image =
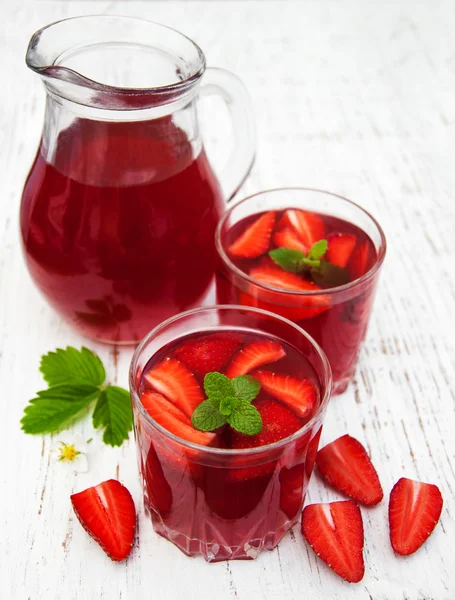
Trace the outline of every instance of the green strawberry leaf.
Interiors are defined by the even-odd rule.
[[[125,389],[115,386],[107,386],[100,394],[92,416],[92,421],[95,428],[104,428],[103,439],[104,443],[113,446],[121,446],[124,440],[128,439],[129,433],[132,429],[133,421],[130,395]]]

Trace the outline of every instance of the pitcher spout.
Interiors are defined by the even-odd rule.
[[[192,40],[172,29],[164,27],[153,22],[135,18],[102,15],[71,18],[56,22],[37,31],[31,38],[26,55],[26,65],[42,77],[47,90],[52,94],[85,106],[110,110],[133,110],[150,108],[189,99],[205,70],[205,59],[201,50]]]

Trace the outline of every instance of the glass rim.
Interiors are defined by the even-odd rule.
[[[152,427],[160,432],[165,437],[186,448],[215,456],[231,457],[236,456],[255,456],[264,454],[270,451],[277,450],[302,437],[311,429],[325,409],[330,399],[333,385],[332,372],[328,359],[319,344],[304,330],[291,321],[272,312],[256,308],[239,305],[227,305],[213,305],[192,309],[175,315],[164,321],[150,331],[143,339],[134,351],[129,368],[129,384],[131,398],[140,414]],[[322,363],[324,379],[320,384],[325,389],[316,412],[308,422],[293,434],[276,442],[262,446],[244,449],[234,449],[218,448],[197,444],[184,439],[170,432],[149,415],[141,403],[136,384],[135,377],[138,359],[150,340],[172,323],[190,315],[215,310],[226,310],[249,311],[261,315],[274,318],[275,320],[283,322],[299,332],[313,347]]]
[[[26,53],[26,63],[29,68],[41,75],[46,74],[46,70],[50,67],[61,66],[55,64],[55,58],[51,65],[41,65],[36,61],[37,51],[41,35],[46,31],[68,21],[101,20],[133,21],[145,23],[166,30],[190,43],[196,51],[198,60],[191,72],[183,79],[175,83],[158,86],[146,87],[126,87],[104,84],[84,75],[78,73],[70,68],[63,66],[63,68],[78,75],[87,82],[88,87],[93,87],[100,91],[135,95],[148,94],[146,95],[162,94],[166,92],[172,92],[185,91],[197,81],[204,73],[206,69],[205,55],[199,45],[186,35],[174,28],[151,20],[133,16],[101,14],[88,14],[60,19],[44,26],[34,32],[30,40]]]
[[[315,188],[297,187],[284,187],[280,188],[272,188],[259,192],[250,195],[236,203],[225,212],[218,223],[215,234],[215,242],[216,250],[226,266],[240,278],[258,287],[268,291],[277,292],[286,296],[292,296],[311,297],[330,294],[335,295],[355,288],[373,277],[381,267],[385,257],[387,246],[386,238],[383,229],[375,218],[366,210],[358,204],[338,194],[324,190]],[[373,222],[379,233],[381,241],[378,258],[372,267],[362,276],[354,280],[340,286],[315,290],[287,290],[260,282],[256,280],[240,269],[233,263],[224,249],[221,238],[221,231],[226,221],[233,211],[240,205],[247,202],[252,199],[262,195],[277,192],[286,192],[288,191],[315,192],[331,196],[351,205],[362,212]],[[303,207],[299,210],[305,210]]]

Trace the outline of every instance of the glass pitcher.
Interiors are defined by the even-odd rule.
[[[204,55],[198,46],[187,37],[167,27],[140,19],[112,16],[89,16],[63,20],[41,29],[32,36],[26,56],[27,65],[41,76],[47,93],[44,125],[40,146],[24,187],[21,209],[21,232],[26,262],[33,279],[53,307],[86,336],[113,344],[139,341],[152,327],[172,315],[202,303],[212,282],[214,270],[214,231],[226,201],[232,197],[246,178],[254,159],[254,129],[252,111],[246,90],[236,76],[222,69],[206,68]],[[204,151],[199,125],[197,101],[202,94],[220,94],[230,110],[235,146],[218,182]]]

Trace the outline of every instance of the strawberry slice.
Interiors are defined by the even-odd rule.
[[[327,445],[318,452],[316,459],[317,468],[326,481],[339,491],[367,506],[377,505],[383,498],[383,491],[377,473],[368,456],[365,449],[359,441],[347,434]]]
[[[240,336],[216,335],[190,340],[178,348],[173,354],[187,366],[196,375],[203,377],[209,372],[221,372],[239,346],[240,342]]]
[[[115,561],[124,560],[130,554],[133,544],[136,526],[136,512],[134,503],[130,493],[125,486],[116,480],[111,479],[78,493],[71,495],[71,500],[75,513],[83,527],[89,534],[102,548],[111,559]]]
[[[314,296],[293,295],[261,289],[251,284],[248,295],[252,297],[256,303],[251,305],[274,312],[291,320],[296,321],[317,316],[328,309],[329,297],[323,294]],[[251,269],[249,275],[259,283],[284,290],[292,290],[298,292],[317,291],[322,289],[314,283],[303,279],[299,275],[285,271],[276,266],[265,265]]]
[[[141,401],[148,414],[163,427],[175,435],[193,443],[206,446],[212,444],[217,434],[210,432],[203,432],[194,428],[190,419],[184,412],[160,394],[152,391],[144,391],[141,396]]]
[[[315,387],[311,381],[307,379],[299,379],[291,376],[274,373],[267,371],[256,371],[251,375],[260,381],[262,389],[285,404],[301,418],[309,420],[317,404],[317,393]]]
[[[294,209],[288,209],[280,220],[280,225],[290,225],[297,234],[304,245],[310,248],[318,241],[324,238],[325,230],[323,221],[319,215],[306,211]]]
[[[363,556],[364,534],[362,517],[358,505],[351,500],[309,505],[304,508],[302,515],[302,534],[317,556],[327,563],[329,567],[348,582],[357,583],[363,578],[365,569]]]
[[[237,449],[253,448],[273,443],[291,435],[302,427],[302,421],[296,416],[294,412],[282,404],[270,398],[265,398],[254,403],[261,416],[263,424],[261,432],[253,436],[244,435],[234,430],[231,433],[231,441],[230,448]],[[230,481],[239,481],[267,475],[273,472],[275,468],[276,462],[272,462],[253,467],[237,468],[230,470],[228,477]]]
[[[184,364],[173,358],[167,358],[161,363],[155,366],[145,374],[144,378],[148,384],[158,392],[166,397],[175,405],[181,409],[187,416],[191,418],[195,408],[204,398],[200,388],[193,374]]]
[[[277,247],[281,247],[298,250],[306,255],[309,249],[300,239],[296,233],[290,228],[286,228],[276,232],[273,237],[273,242]]]
[[[346,234],[336,233],[328,236],[327,240],[328,242],[328,247],[326,255],[328,262],[343,268],[345,268],[357,243],[357,239],[355,235],[351,234]]]
[[[289,468],[285,467],[281,470],[279,478],[280,482],[280,507],[291,520],[295,518],[300,513],[304,498],[305,476],[305,464],[301,463]]]
[[[257,219],[229,246],[228,251],[232,256],[247,258],[255,258],[265,253],[269,248],[271,235],[274,227],[276,215],[275,211],[268,211]]]
[[[439,488],[435,485],[412,480],[402,477],[395,485],[390,493],[389,510],[390,540],[395,552],[402,555],[410,555],[420,548],[432,533],[441,515],[443,500]]]
[[[368,265],[369,259],[369,253],[370,245],[368,241],[366,241],[363,243],[354,250],[347,265],[351,277],[351,281],[359,278],[366,273]]]
[[[245,345],[234,357],[227,369],[225,373],[227,377],[232,378],[248,373],[259,366],[276,361],[285,356],[285,351],[279,343],[271,340],[260,340]]]

